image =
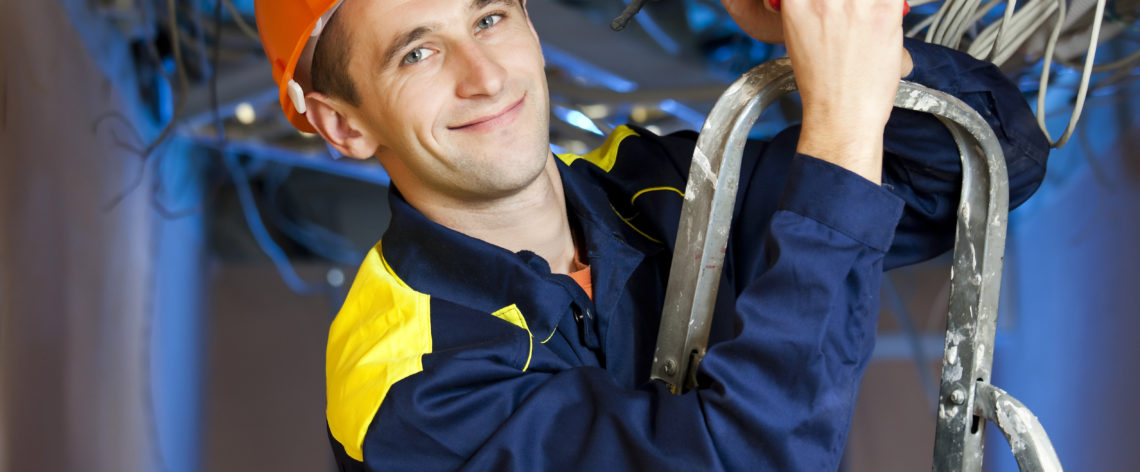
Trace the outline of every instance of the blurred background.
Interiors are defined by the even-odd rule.
[[[326,332],[366,250],[379,239],[387,224],[387,176],[375,161],[342,160],[318,138],[295,131],[282,116],[272,78],[256,37],[252,0],[0,0],[0,471],[333,471],[324,422],[323,354]],[[1134,393],[1140,390],[1140,227],[1140,84],[1140,0],[916,1],[905,23],[909,34],[996,61],[1020,86],[1057,144],[1045,183],[1035,197],[1011,215],[993,380],[1036,412],[1067,469],[1081,471],[1140,470],[1140,457],[1134,450],[1140,416]],[[783,55],[781,48],[754,43],[740,33],[714,0],[656,0],[620,34],[606,26],[626,5],[619,0],[529,0],[530,13],[544,44],[552,97],[552,140],[556,152],[586,152],[616,125],[630,121],[661,132],[700,128],[705,113],[729,82],[755,64]],[[929,471],[948,289],[949,257],[888,274],[876,356],[865,378],[843,468],[850,471]],[[768,137],[798,118],[793,98],[763,116],[753,135]],[[1007,445],[991,426],[986,458],[989,470],[1017,470]]]

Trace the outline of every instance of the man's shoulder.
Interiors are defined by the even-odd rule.
[[[528,361],[530,333],[520,329],[508,312],[487,313],[418,291],[406,284],[385,260],[379,243],[365,257],[343,305],[330,327],[326,352],[327,421],[331,437],[355,460],[361,460],[364,436],[381,406],[399,400],[392,394],[414,382],[446,359],[467,357],[498,365],[505,370]]]
[[[559,154],[559,158],[568,168],[574,179],[584,181],[601,188],[610,207],[603,210],[616,212],[620,219],[636,233],[654,243],[667,243],[673,239],[690,165],[697,136],[696,132],[681,132],[662,136],[644,128],[630,125],[616,127],[599,148],[583,154]]]
[[[369,252],[362,263],[340,310],[330,327],[328,343],[330,358],[329,370],[335,369],[333,358],[345,361],[345,370],[355,370],[356,366],[347,353],[355,353],[360,357],[370,357],[372,361],[418,358],[483,343],[497,337],[512,338],[520,323],[512,319],[509,306],[493,312],[465,305],[448,299],[445,294],[426,293],[408,285],[386,260],[379,242]],[[365,352],[374,349],[383,350],[384,357],[380,358]],[[336,352],[344,355],[332,356]]]
[[[691,131],[683,131],[661,136],[647,129],[634,125],[621,125],[614,129],[600,146],[584,154],[564,153],[557,155],[561,161],[572,168],[585,170],[609,176],[614,179],[637,180],[645,178],[652,178],[655,168],[674,177],[686,175],[698,134]]]

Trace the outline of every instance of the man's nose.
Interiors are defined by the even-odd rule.
[[[457,72],[459,79],[456,92],[461,98],[472,98],[482,96],[494,97],[502,90],[507,73],[506,69],[496,60],[495,56],[487,50],[487,46],[480,44],[476,41],[470,41],[459,46],[455,54],[460,60],[456,61]]]

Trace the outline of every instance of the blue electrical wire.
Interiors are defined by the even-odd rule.
[[[365,251],[359,249],[347,238],[338,233],[316,223],[304,221],[294,221],[279,211],[271,211],[268,215],[273,224],[290,238],[303,246],[311,252],[336,263],[350,266],[357,265],[365,257]],[[268,208],[273,209],[280,208],[278,201],[278,195],[292,168],[284,167],[270,173],[266,178],[263,192]]]
[[[240,164],[236,155],[224,153],[224,161],[235,185],[243,213],[249,228],[256,241],[265,254],[271,259],[282,279],[293,292],[302,295],[324,294],[327,290],[322,286],[304,281],[296,272],[281,247],[273,240],[264,224],[254,199],[247,175]]]

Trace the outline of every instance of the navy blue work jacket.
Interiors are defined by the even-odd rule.
[[[873,348],[882,270],[932,257],[951,248],[961,179],[958,152],[950,135],[934,117],[896,109],[887,128],[882,187],[822,160],[795,153],[799,129],[793,126],[770,141],[748,144],[709,349],[698,371],[702,387],[678,397],[648,379],[695,132],[658,136],[637,127],[619,127],[602,148],[582,156],[558,156],[569,214],[592,269],[594,301],[568,276],[551,273],[547,262],[530,251],[514,253],[432,223],[393,190],[391,227],[366,259],[329,334],[327,365],[329,433],[341,470],[836,470],[842,455],[861,378]],[[908,79],[955,95],[979,111],[1003,142],[1011,183],[1011,201],[1015,206],[1030,196],[1043,178],[1048,146],[1020,92],[993,66],[945,48],[907,41],[916,69]]]

